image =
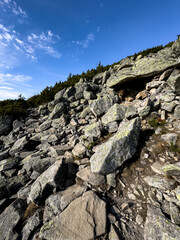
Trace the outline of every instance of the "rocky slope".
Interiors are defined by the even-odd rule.
[[[177,40],[171,48],[166,48],[155,54],[150,54],[142,59],[140,55],[135,61],[129,58],[122,60],[119,64],[105,72],[97,75],[89,81],[82,79],[75,86],[58,92],[53,101],[36,109],[30,109],[26,119],[16,120],[11,124],[11,120],[8,116],[0,118],[0,239],[7,240],[33,240],[37,239],[54,240],[82,240],[99,239],[116,240],[120,239],[129,240],[172,240],[179,239],[180,233],[180,40]]]

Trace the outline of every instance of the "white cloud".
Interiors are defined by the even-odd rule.
[[[47,54],[48,54],[53,57],[57,58],[61,58],[62,54],[57,51],[57,50],[52,47],[52,44],[54,44],[56,39],[60,40],[59,39],[61,38],[57,35],[54,35],[51,30],[46,31],[48,32],[42,32],[39,34],[32,33],[29,35],[27,37],[28,42],[31,44],[31,47],[34,46],[34,49],[38,50],[42,50]]]
[[[13,12],[13,15],[18,16],[18,19],[21,24],[23,21],[23,19],[28,18],[28,16],[26,12],[26,11],[23,10],[15,1],[9,0],[1,0],[0,3],[1,7],[2,7],[4,12],[10,12],[12,14]]]
[[[8,73],[6,74],[0,73],[0,100],[6,99],[9,98],[18,98],[18,97],[21,93],[24,97],[28,97],[32,95],[33,95],[34,91],[29,83],[32,79],[32,77],[31,76],[23,75],[15,75]]]
[[[56,43],[56,41],[60,39],[60,37],[59,36],[54,34],[51,30],[45,31],[47,32],[42,32],[39,34],[32,33],[26,37],[22,39],[20,38],[20,34],[19,34],[11,27],[8,28],[0,24],[0,61],[4,60],[2,56],[2,53],[5,57],[9,52],[11,58],[12,53],[14,53],[14,56],[20,54],[22,54],[29,58],[31,58],[33,61],[37,61],[36,52],[40,50],[44,52],[44,53],[56,58],[61,58],[62,54],[55,49],[52,45]]]
[[[90,33],[89,33],[86,38],[85,40],[77,41],[76,40],[76,44],[82,46],[84,48],[90,47],[89,46],[89,44],[95,40],[95,38],[94,34]]]
[[[101,28],[99,25],[96,29],[97,32],[100,32]]]

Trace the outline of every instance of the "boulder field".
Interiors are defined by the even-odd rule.
[[[74,86],[64,89],[56,94],[53,101],[37,108],[29,109],[26,117],[13,121],[11,116],[0,117],[0,239],[7,240],[119,240],[174,240],[180,238],[180,40],[176,40],[172,46],[164,49],[155,54],[150,54],[145,57],[139,56],[135,59],[128,57],[107,71],[96,75],[93,79],[82,79]]]

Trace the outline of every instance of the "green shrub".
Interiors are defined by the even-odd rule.
[[[150,119],[148,122],[150,126],[155,128],[159,126],[165,125],[166,123],[166,121],[161,119]]]

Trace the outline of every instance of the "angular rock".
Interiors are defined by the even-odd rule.
[[[177,95],[180,95],[180,71],[178,70],[174,70],[170,76],[167,81],[168,85],[175,91]]]
[[[67,89],[62,89],[62,90],[56,93],[54,97],[55,100],[59,100],[62,99],[63,96],[66,90]]]
[[[106,130],[110,133],[114,133],[118,131],[118,124],[115,120],[114,122],[111,122],[106,125]]]
[[[2,152],[0,152],[0,161],[8,157],[9,155],[9,149],[6,150]]]
[[[8,170],[16,167],[18,164],[20,160],[19,158],[10,158],[8,159],[7,159],[0,161],[0,171]]]
[[[157,188],[163,191],[169,190],[170,189],[174,186],[176,181],[172,179],[166,179],[162,176],[148,176],[144,178],[144,180],[149,186]]]
[[[65,108],[65,104],[61,102],[56,105],[55,106],[53,110],[49,116],[49,119],[55,119],[60,117],[63,112],[64,114]]]
[[[88,191],[80,197],[76,199],[72,202],[70,204],[60,215],[56,217],[51,221],[44,225],[41,229],[40,234],[40,238],[51,239],[58,239],[60,235],[62,240],[72,239],[75,240],[85,240],[96,239],[96,237],[103,235],[106,231],[106,205],[104,201],[100,200],[98,196],[92,191]]]
[[[177,120],[180,119],[180,105],[177,105],[174,110],[174,116]]]
[[[4,134],[9,132],[12,126],[12,124],[13,118],[10,116],[0,116],[0,135]]]
[[[177,205],[172,202],[170,202],[170,215],[172,223],[177,224],[175,225],[180,225],[180,211]]]
[[[46,199],[45,205],[45,209],[43,218],[44,222],[46,222],[50,220],[54,217],[58,215],[73,201],[77,198],[81,196],[85,191],[86,193],[87,187],[85,186],[81,186],[76,184],[72,186],[67,188],[66,190],[58,192],[57,194],[54,194],[50,196]]]
[[[95,99],[96,97],[96,96],[93,92],[87,91],[85,90],[83,93],[84,99],[91,100],[91,99]]]
[[[42,215],[41,210],[37,210],[33,216],[31,216],[28,220],[28,221],[23,228],[22,233],[22,240],[27,240],[30,238],[30,234],[32,237],[32,233],[35,232],[36,229],[40,226],[42,219]]]
[[[85,136],[90,137],[94,137],[99,138],[101,135],[103,128],[102,124],[99,120],[98,122],[96,122],[92,124],[87,126],[84,130],[84,132]]]
[[[114,104],[102,118],[102,123],[105,125],[111,122],[112,122],[124,119],[125,115],[126,108],[124,108],[126,107],[122,105],[115,103],[117,104]]]
[[[177,137],[178,139],[178,134],[174,133],[169,133],[161,135],[161,139],[168,142],[170,144],[176,145]]]
[[[173,176],[178,177],[179,180],[180,176],[180,162],[177,162],[177,163],[166,165],[162,168],[163,172],[169,175]]]
[[[0,239],[5,240],[9,240],[13,239],[13,236],[17,234],[15,228],[23,217],[26,206],[26,204],[25,200],[20,199],[16,199],[10,206],[8,206],[0,216]]]
[[[96,117],[98,117],[102,115],[107,112],[114,103],[113,99],[111,98],[107,95],[106,95],[102,97],[97,98],[99,99],[94,100],[90,100],[89,106],[91,110]]]
[[[85,155],[86,151],[86,147],[80,143],[79,143],[77,144],[76,144],[72,151],[73,155],[81,158]]]
[[[52,121],[50,120],[43,122],[39,127],[41,131],[48,130],[46,129],[50,128]]]
[[[85,185],[86,183],[89,187],[89,184],[93,186],[98,185],[104,184],[105,182],[105,178],[104,176],[97,173],[92,173],[90,168],[89,166],[85,168],[84,168],[81,170],[77,172],[76,176],[85,182]]]
[[[146,107],[142,107],[138,108],[138,113],[140,117],[144,117],[148,115],[150,111],[151,107],[149,106],[144,106]]]
[[[135,152],[137,147],[141,123],[139,118],[137,118],[130,121],[122,123],[119,128],[119,131],[112,137],[106,142],[101,145],[96,152],[91,158],[90,160],[91,166],[91,171],[95,173],[106,174],[108,174],[114,172],[116,168],[121,166],[124,162],[132,157]]]
[[[15,154],[16,153],[22,150],[27,143],[28,143],[28,139],[27,136],[25,136],[16,141],[9,152],[9,154],[13,157]]]
[[[75,93],[75,89],[72,85],[71,87],[68,87],[63,95],[63,97],[68,99],[68,98],[72,97]]]
[[[179,238],[180,234],[180,227],[174,224],[168,219],[164,216],[160,209],[156,207],[148,205],[147,215],[145,224],[144,229],[144,239],[147,240],[175,240]]]
[[[126,108],[125,117],[128,118],[132,118],[136,116],[137,116],[137,112],[136,108],[132,105],[128,105]]]
[[[58,161],[57,161],[44,172],[38,177],[36,181],[32,184],[31,189],[29,196],[27,200],[28,202],[32,202],[36,204],[37,204],[42,200],[43,200],[51,194],[53,189],[56,187],[63,187],[64,183],[65,167],[64,161],[60,160]]]
[[[172,112],[172,111],[175,107],[175,106],[178,104],[174,101],[170,102],[165,102],[161,104],[161,109],[166,110],[168,112]]]

